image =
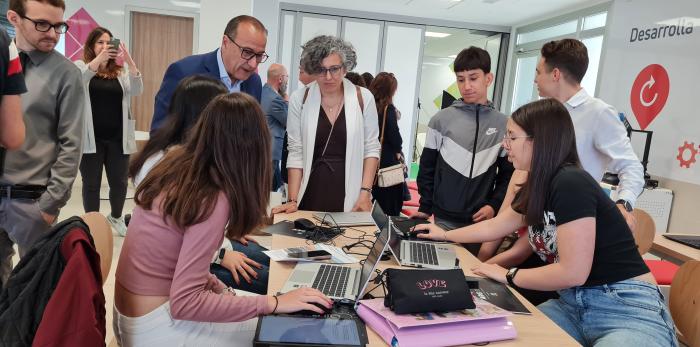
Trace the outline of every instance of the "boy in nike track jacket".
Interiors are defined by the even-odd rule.
[[[503,200],[513,169],[502,146],[502,142],[506,129],[507,116],[499,112],[487,98],[488,86],[493,82],[493,75],[490,71],[490,57],[485,50],[473,46],[461,51],[455,60],[454,67],[461,98],[448,107],[438,112],[429,122],[425,146],[422,153],[417,181],[419,192],[421,196],[419,211],[414,218],[427,218],[434,213],[436,223],[447,231],[494,217]],[[480,244],[468,244],[467,248],[472,254],[477,255]]]

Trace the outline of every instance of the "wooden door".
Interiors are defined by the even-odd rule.
[[[166,69],[172,63],[193,53],[193,18],[137,12],[131,12],[131,35],[132,39],[131,46],[131,53],[134,60],[143,75],[144,91],[140,96],[134,98],[132,110],[136,123],[136,130],[149,131],[153,114],[155,96],[159,89]]]

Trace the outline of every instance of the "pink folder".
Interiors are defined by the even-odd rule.
[[[505,317],[507,313],[491,311],[489,306],[487,314],[482,311],[472,317],[435,317],[418,320],[412,315],[396,315],[383,305],[382,299],[374,299],[372,300],[362,300],[357,309],[358,315],[362,318],[366,325],[370,326],[379,336],[391,346],[410,347],[450,346],[513,339],[517,336],[514,325]],[[477,302],[477,312],[480,303]],[[396,325],[393,320],[400,323]]]

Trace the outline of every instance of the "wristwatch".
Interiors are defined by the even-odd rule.
[[[629,201],[622,199],[620,199],[616,201],[616,204],[621,204],[627,212],[632,212],[633,210],[633,208]]]
[[[517,273],[519,269],[520,268],[514,267],[513,267],[509,269],[506,275],[506,279],[509,285],[514,288],[518,288],[518,287],[514,282],[514,278]]]
[[[214,261],[215,264],[219,264],[220,265],[223,260],[226,250],[225,248],[221,248],[218,255]]]

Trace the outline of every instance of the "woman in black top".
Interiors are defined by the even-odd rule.
[[[378,163],[379,147],[376,108],[374,98],[367,89],[356,86],[344,77],[347,72],[356,66],[356,54],[352,45],[337,37],[322,35],[310,40],[304,45],[300,63],[306,72],[313,74],[315,81],[293,93],[290,98],[287,122],[288,154],[287,162],[288,178],[288,188],[287,203],[273,208],[272,213],[292,213],[298,209],[327,212],[369,211],[372,207],[371,200],[372,185]]]
[[[379,167],[380,169],[392,166],[400,163],[401,152],[402,148],[402,140],[398,125],[396,109],[393,104],[393,97],[397,89],[397,81],[393,74],[386,72],[380,72],[373,80],[369,88],[374,96],[378,112],[378,124],[380,132],[381,153]],[[372,195],[385,213],[392,216],[397,216],[400,214],[403,202],[403,185],[400,184],[389,187],[380,187],[375,184],[372,191]]]
[[[632,233],[618,209],[591,176],[580,167],[572,121],[565,107],[555,99],[544,99],[526,105],[515,111],[508,123],[504,145],[515,168],[528,171],[529,175],[510,207],[506,207],[493,219],[452,231],[446,231],[434,225],[417,226],[417,230],[429,230],[420,237],[463,243],[490,241],[504,236],[522,226],[529,226],[528,236],[531,247],[548,265],[531,269],[505,268],[492,264],[481,264],[471,270],[476,273],[516,287],[540,290],[557,290],[561,298],[549,300],[537,307],[580,343],[587,346],[678,346],[672,320],[655,281],[637,250]]]
[[[143,83],[140,72],[123,44],[114,48],[110,43],[113,37],[110,31],[98,26],[87,37],[84,48],[83,60],[75,62],[82,73],[87,103],[85,121],[83,157],[79,166],[83,182],[82,195],[85,212],[99,211],[102,168],[106,168],[106,174],[110,189],[109,196],[111,211],[107,219],[118,234],[125,235],[126,227],[122,213],[127,191],[127,170],[130,154],[136,152],[135,135],[135,120],[131,118],[129,111],[131,97],[142,93]],[[126,67],[116,63],[122,54]]]

